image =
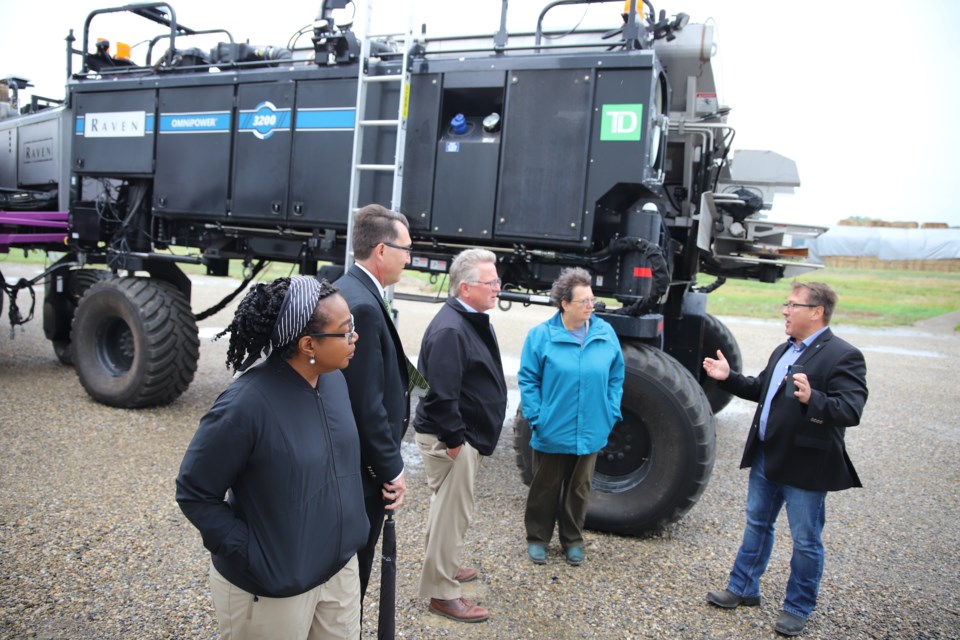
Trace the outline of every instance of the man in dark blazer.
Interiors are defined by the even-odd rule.
[[[825,522],[825,493],[862,486],[844,445],[845,428],[858,425],[867,397],[865,358],[858,349],[834,335],[828,326],[838,298],[827,284],[795,282],[783,310],[787,342],[774,350],[765,369],[755,378],[732,371],[720,350],[716,359],[705,358],[703,366],[707,374],[720,382],[720,386],[742,398],[758,402],[740,467],[750,469],[744,536],[725,590],[707,593],[707,601],[718,607],[757,606],[760,602],[760,578],[764,573],[773,547],[775,522],[785,504],[793,543],[790,575],[781,613],[774,627],[780,635],[799,636],[815,607],[824,563],[822,533]]]
[[[398,282],[405,266],[410,262],[411,242],[406,216],[372,203],[358,210],[354,217],[352,243],[355,263],[336,283],[350,307],[358,337],[355,353],[350,365],[343,371],[347,381],[352,408],[360,438],[363,487],[366,512],[370,522],[370,531],[366,546],[358,554],[362,598],[366,591],[386,512],[402,505],[406,488],[401,443],[409,422],[409,402],[407,362],[399,335],[384,300],[384,289]]]

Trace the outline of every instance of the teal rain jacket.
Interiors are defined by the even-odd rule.
[[[610,325],[599,317],[591,316],[588,332],[582,345],[564,328],[559,312],[549,320],[533,328],[525,339],[518,376],[522,412],[532,429],[531,447],[535,450],[546,453],[586,455],[599,451],[605,446],[612,428],[622,417],[620,408],[624,375],[624,360],[618,338]]]

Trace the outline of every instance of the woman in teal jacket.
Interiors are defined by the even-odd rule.
[[[526,507],[525,522],[529,557],[536,564],[546,563],[546,548],[551,539],[555,522],[567,562],[578,566],[583,560],[583,528],[597,452],[604,447],[615,424],[622,419],[620,408],[624,375],[624,360],[617,336],[610,325],[600,318],[592,317],[595,302],[589,272],[579,267],[562,270],[551,291],[551,302],[560,310],[555,316],[531,330],[525,341],[518,376],[522,412],[532,428],[533,474]]]

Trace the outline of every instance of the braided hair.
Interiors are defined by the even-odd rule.
[[[271,346],[271,337],[290,285],[290,277],[281,277],[269,283],[258,283],[249,290],[239,304],[233,319],[225,329],[215,336],[215,340],[230,332],[230,338],[226,361],[226,366],[238,371],[244,370],[254,360],[262,354],[268,352]],[[317,307],[307,323],[296,337],[284,345],[274,345],[274,349],[282,359],[288,360],[295,355],[300,336],[312,333],[320,333],[329,320],[319,302],[340,290],[324,278],[320,283],[320,290]]]

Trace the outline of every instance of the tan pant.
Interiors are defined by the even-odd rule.
[[[355,555],[341,570],[325,583],[297,596],[282,598],[257,597],[235,586],[224,578],[211,563],[209,575],[214,604],[218,620],[221,640],[296,640],[357,639],[360,635],[360,591],[357,559]]]
[[[433,435],[416,433],[415,440],[422,456],[431,496],[425,553],[419,589],[420,596],[426,598],[451,599],[459,598],[461,594],[460,583],[454,578],[461,563],[464,538],[474,513],[474,482],[482,456],[470,444],[464,443],[456,459],[451,459],[447,453],[446,446]]]

